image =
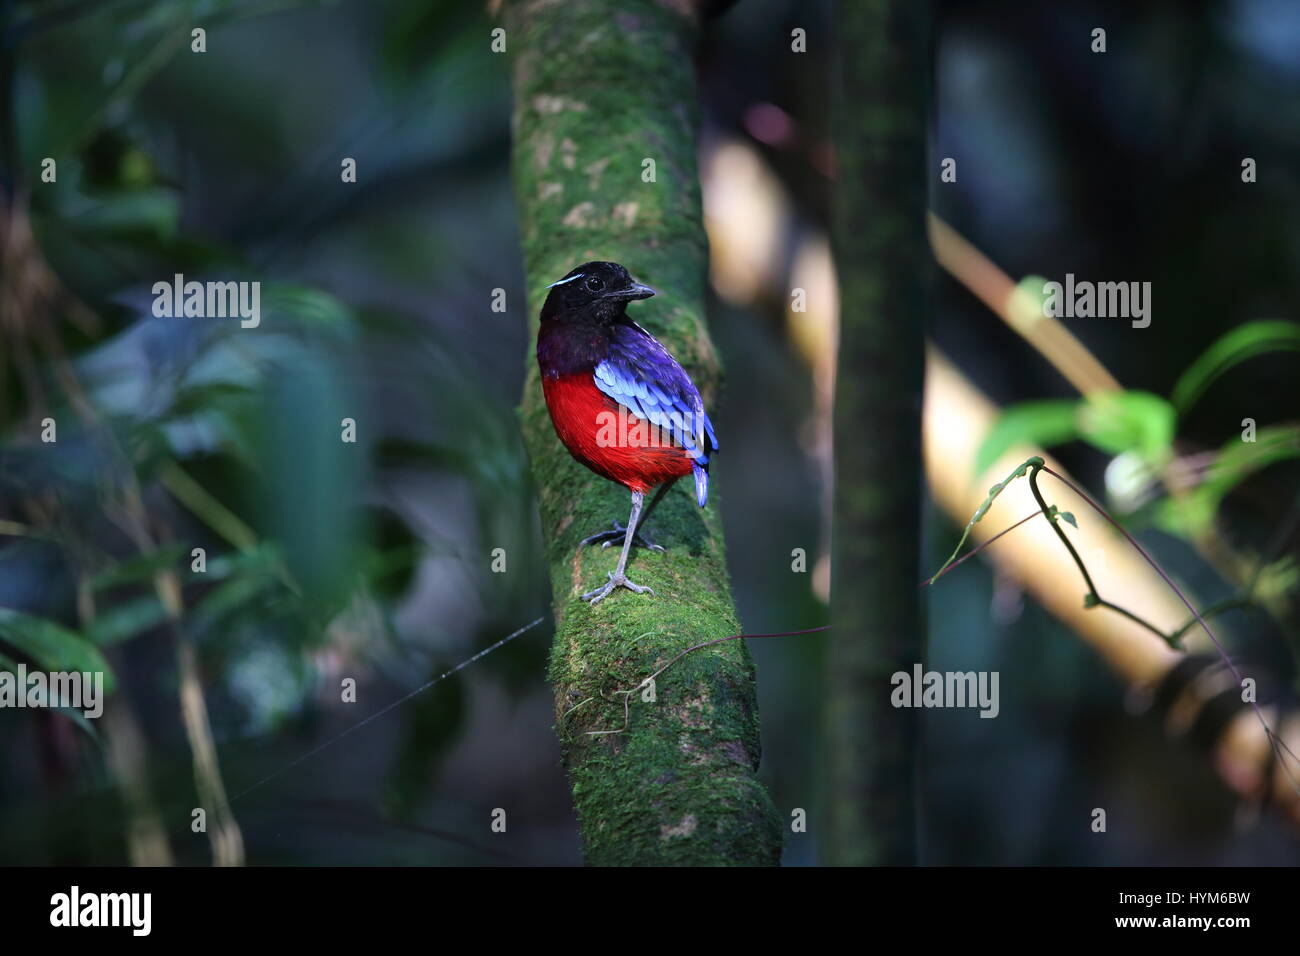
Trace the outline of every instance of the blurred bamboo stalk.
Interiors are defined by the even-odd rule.
[[[158,815],[148,780],[146,753],[147,745],[126,688],[120,686],[117,693],[106,702],[103,716],[105,729],[105,757],[122,799],[127,822],[125,836],[132,866],[171,866],[173,859],[165,828]],[[97,605],[88,579],[84,571],[77,576],[77,599],[78,621],[82,631],[88,633],[97,615]]]
[[[241,866],[244,862],[244,848],[241,829],[234,817],[223,783],[202,687],[194,645],[178,630],[176,636],[181,686],[180,690],[183,720],[193,757],[195,778],[200,801],[209,814],[208,831],[213,853],[213,863],[217,866]]]
[[[928,215],[929,236],[936,261],[1030,344],[1082,394],[1086,396],[1108,391],[1120,391],[1122,386],[1082,343],[1056,318],[1044,314],[1037,301],[1023,290],[977,248],[931,211]]]
[[[124,690],[120,689],[106,704],[104,713],[107,762],[122,796],[127,818],[126,838],[131,865],[144,867],[171,866],[174,862],[166,831],[158,814],[148,780],[145,738]]]

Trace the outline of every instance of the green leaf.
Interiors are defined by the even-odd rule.
[[[174,399],[165,411],[166,417],[170,420],[182,419],[210,412],[217,406],[225,413],[230,409],[244,409],[252,406],[256,399],[256,393],[249,385],[239,382],[214,381],[183,385],[176,393]]]
[[[1081,438],[1113,456],[1128,451],[1134,452],[1146,462],[1158,467],[1164,464],[1171,455],[1177,415],[1173,406],[1161,397],[1141,391],[1102,392],[1089,398],[1080,407],[1078,418]]]
[[[313,363],[282,371],[267,384],[267,408],[260,445],[265,487],[266,537],[279,546],[289,575],[300,586],[305,603],[327,618],[346,605],[357,582],[363,543],[360,511],[355,505],[365,478],[368,429],[360,427],[356,446],[340,441],[342,418],[354,415],[360,404],[344,381],[339,362],[322,353]]]
[[[54,707],[50,710],[70,720],[87,733],[96,744],[102,745],[102,740],[92,721],[84,715],[81,711],[65,707]],[[0,653],[0,672],[7,671],[14,674],[18,673],[18,663],[6,655]],[[106,673],[105,682],[105,690],[109,685]]]
[[[1184,414],[1217,379],[1233,367],[1248,359],[1271,351],[1300,350],[1300,324],[1288,321],[1259,320],[1250,322],[1227,333],[1210,346],[1180,377],[1172,392],[1172,401],[1180,414]]]
[[[120,604],[97,615],[89,630],[89,638],[99,647],[109,646],[120,643],[154,628],[167,619],[166,610],[156,596],[148,595]]]
[[[79,672],[103,672],[106,691],[112,692],[115,681],[110,667],[99,650],[82,636],[51,621],[8,609],[0,609],[0,640],[4,641],[34,660],[39,667],[47,671]]]
[[[272,590],[279,583],[268,575],[237,575],[224,582],[202,598],[190,613],[189,624],[196,633],[205,633],[216,628],[230,615],[238,611],[250,609],[254,602]]]
[[[228,580],[240,575],[274,577],[282,559],[275,546],[265,543],[261,543],[245,551],[240,551],[211,556],[208,559],[206,572],[189,574],[188,581],[211,583]]]
[[[944,570],[954,562],[968,538],[974,525],[983,519],[1000,493],[1014,480],[1029,473],[1031,469],[1043,467],[1044,461],[1040,456],[1033,456],[1021,464],[1000,482],[990,487],[986,497],[965,527],[961,536],[951,555],[928,581],[933,582]]]
[[[186,552],[184,544],[166,545],[151,553],[138,556],[90,577],[88,582],[93,591],[99,591],[150,580],[156,571],[176,564]]]
[[[349,339],[356,335],[356,316],[350,307],[337,298],[320,289],[283,283],[277,283],[264,287],[261,302],[264,314],[272,318],[283,317],[298,325],[337,333]]]
[[[1058,518],[1065,521],[1072,526],[1076,528],[1078,527],[1077,521],[1074,515],[1070,512],[1060,511],[1056,505],[1051,505],[1048,510],[1048,516],[1054,520]]]
[[[78,234],[115,235],[147,235],[162,239],[169,239],[175,236],[180,218],[180,203],[175,191],[162,187],[118,192],[99,197],[99,201],[80,212],[73,222],[75,230]]]
[[[1255,442],[1244,442],[1239,438],[1233,439],[1222,447],[1205,480],[1188,494],[1163,503],[1159,517],[1160,527],[1178,534],[1192,536],[1207,530],[1212,526],[1224,498],[1235,488],[1249,477],[1276,462],[1300,457],[1300,425],[1267,426],[1258,430]]]
[[[1079,430],[1076,400],[1037,400],[1010,406],[1004,410],[984,439],[977,453],[973,471],[976,477],[983,475],[1005,452],[1021,442],[1044,446],[1056,445],[1078,438]]]

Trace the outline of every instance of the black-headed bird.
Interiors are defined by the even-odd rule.
[[[637,535],[645,494],[657,485],[660,489],[649,509],[677,479],[693,473],[698,504],[703,508],[707,502],[709,458],[719,446],[701,397],[687,373],[662,344],[625,314],[628,302],[653,296],[656,291],[633,280],[627,270],[617,263],[592,261],[580,265],[552,285],[541,312],[537,354],[544,396],[556,433],[574,458],[601,476],[626,486],[632,494],[629,523],[584,539],[583,545],[623,538],[622,554],[607,583],[581,596],[594,605],[620,586],[637,593],[654,592],[626,578],[628,556]]]

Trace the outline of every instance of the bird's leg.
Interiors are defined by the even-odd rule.
[[[611,529],[606,531],[598,532],[582,540],[579,546],[588,546],[600,544],[602,548],[607,549],[614,543],[622,541],[625,537],[627,529],[623,524],[615,520]],[[633,533],[633,545],[652,551],[665,552],[664,547],[645,538],[639,533]]]
[[[633,526],[633,544],[651,551],[666,552],[665,548],[638,533],[640,528],[650,516],[659,502],[674,482],[674,480],[661,485],[639,521]],[[627,528],[615,520],[611,530],[598,532],[582,540],[579,546],[588,546],[600,543],[603,549],[624,538]]]
[[[642,492],[633,492],[631,513],[625,533],[623,548],[616,569],[610,573],[608,582],[600,587],[582,595],[582,599],[594,605],[598,603],[619,586],[623,586],[636,593],[654,593],[651,588],[635,584],[625,576],[625,570],[639,518],[644,498]]]

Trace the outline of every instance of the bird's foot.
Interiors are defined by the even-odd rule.
[[[583,594],[582,599],[594,606],[602,600],[618,587],[622,586],[636,593],[647,593],[654,595],[653,588],[636,584],[622,574],[616,575],[612,570],[609,574],[609,581],[604,585]]]
[[[600,543],[603,548],[608,548],[613,544],[621,544],[625,537],[627,527],[615,520],[611,530],[596,533],[582,540],[579,546],[588,546]],[[651,551],[667,552],[665,548],[650,541],[637,532],[633,539],[633,545]]]

